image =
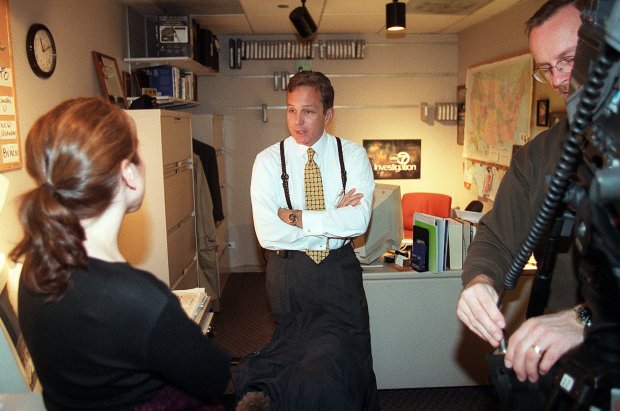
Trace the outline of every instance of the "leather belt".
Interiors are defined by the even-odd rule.
[[[286,259],[291,257],[297,253],[306,255],[305,251],[295,250],[266,250],[269,252],[273,253],[278,257]],[[330,250],[329,255],[338,254],[348,249],[348,247],[352,247],[351,242],[350,242],[337,249]]]

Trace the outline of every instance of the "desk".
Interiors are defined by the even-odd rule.
[[[462,288],[459,270],[436,273],[397,269],[386,264],[381,268],[364,268],[363,281],[369,308],[373,361],[379,389],[464,386],[489,384],[486,356],[493,348],[464,327],[456,317],[456,304]],[[515,329],[523,320],[533,277],[531,273],[521,276],[516,288],[506,294],[503,311],[506,316],[509,332]]]

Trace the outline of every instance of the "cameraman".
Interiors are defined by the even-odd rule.
[[[563,120],[549,130],[540,134],[516,153],[498,191],[493,209],[482,218],[476,236],[469,249],[462,275],[464,287],[457,304],[457,317],[472,331],[495,347],[499,345],[506,325],[505,318],[497,307],[498,291],[502,287],[503,277],[524,240],[544,199],[546,188],[545,177],[553,173],[559,158],[562,145],[568,134],[567,120]],[[547,310],[554,313],[528,319],[510,336],[504,361],[506,367],[513,368],[518,380],[536,382],[540,375],[545,375],[562,355],[584,341],[585,313],[583,306],[572,307],[579,301],[577,280],[572,267],[570,252],[557,254]],[[569,91],[569,81],[578,40],[578,30],[581,25],[581,12],[585,7],[585,2],[577,0],[548,0],[526,23],[530,50],[536,63],[534,77],[539,81],[547,81],[566,101]],[[534,253],[540,258],[542,248]]]

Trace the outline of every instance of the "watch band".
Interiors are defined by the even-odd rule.
[[[592,313],[588,306],[584,304],[579,304],[573,308],[573,310],[577,316],[577,320],[585,326],[586,328],[591,326],[592,324]]]

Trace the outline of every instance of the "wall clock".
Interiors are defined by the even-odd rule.
[[[56,48],[53,37],[49,29],[45,26],[41,24],[34,24],[29,27],[26,39],[26,50],[29,63],[34,73],[38,76],[44,78],[49,78],[55,70],[57,57]]]

